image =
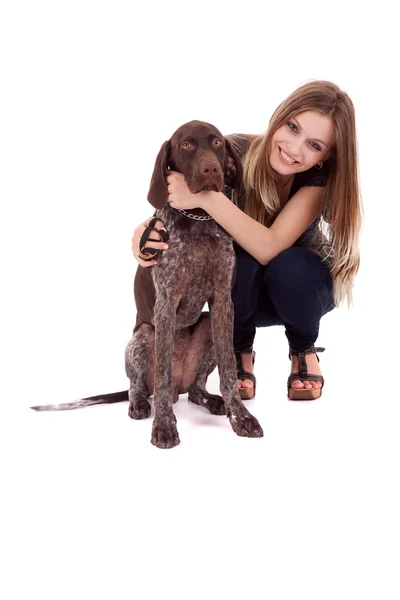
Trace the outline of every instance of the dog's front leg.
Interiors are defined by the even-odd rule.
[[[173,402],[174,396],[171,361],[175,336],[176,320],[176,309],[179,301],[163,297],[156,300],[154,315],[155,335],[154,407],[155,413],[152,430],[151,443],[160,448],[172,448],[180,443],[176,422],[176,418],[173,412]]]
[[[240,436],[253,437],[263,437],[263,431],[258,421],[246,408],[241,401],[237,387],[235,359],[233,349],[233,307],[230,289],[215,291],[210,305],[213,343],[220,377],[220,391],[225,404],[227,416],[235,433]]]

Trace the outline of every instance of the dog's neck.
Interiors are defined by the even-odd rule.
[[[192,209],[192,211],[199,211],[197,212],[190,212],[183,209],[177,209],[180,214],[191,219],[201,221],[205,221],[212,220],[212,217],[202,209]]]

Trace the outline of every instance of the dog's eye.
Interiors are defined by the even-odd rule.
[[[214,142],[213,141],[214,146],[218,147],[222,145],[222,140],[218,139],[215,139]]]
[[[181,144],[181,148],[186,149],[184,150],[188,150],[191,149],[192,145],[188,142],[184,142]]]

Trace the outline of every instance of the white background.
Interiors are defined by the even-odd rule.
[[[66,1],[2,2],[0,15],[1,331],[1,395],[2,529],[4,598],[110,599],[267,597],[273,599],[399,598],[399,399],[397,347],[399,338],[397,285],[398,269],[399,35],[392,2],[367,3],[337,2],[266,3],[256,2],[117,2]],[[158,147],[184,122],[196,118],[214,123],[224,133],[263,133],[274,110],[295,88],[311,79],[329,79],[348,92],[356,107],[362,192],[365,216],[361,245],[362,261],[352,310],[342,307],[323,318],[319,341],[327,350],[320,360],[327,381],[321,401],[311,403],[288,403],[285,388],[289,365],[283,328],[262,329],[256,337],[257,397],[247,405],[265,427],[262,441],[237,438],[224,417],[213,417],[182,398],[175,407],[182,444],[174,450],[162,451],[150,445],[151,420],[131,422],[125,405],[95,407],[71,413],[32,413],[31,404],[68,401],[89,395],[126,389],[124,350],[134,323],[133,279],[136,267],[129,244],[135,226],[153,213],[145,198]],[[209,379],[209,391],[219,391],[216,372]]]

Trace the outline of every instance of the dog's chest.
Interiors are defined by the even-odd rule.
[[[158,264],[153,271],[153,278],[157,296],[167,300],[179,299],[177,313],[184,316],[185,311],[189,315],[200,312],[205,304],[214,294],[216,288],[221,289],[231,288],[231,284],[235,259],[231,238],[222,230],[214,224],[207,224],[199,223],[191,230],[182,232],[173,228],[168,229],[169,233],[169,249],[158,259]]]

